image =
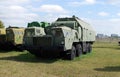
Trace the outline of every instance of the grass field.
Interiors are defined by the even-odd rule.
[[[82,55],[82,56],[78,58],[74,58],[76,59],[72,61],[59,59],[51,59],[53,60],[47,59],[40,59],[36,58],[32,55],[26,51],[24,52],[18,52],[14,51],[10,52],[5,52],[1,51],[0,54],[0,77],[120,77],[120,45],[119,47],[117,43],[111,44],[113,43],[96,43],[93,45],[93,49],[92,53],[86,55]]]

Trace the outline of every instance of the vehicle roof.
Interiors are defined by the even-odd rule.
[[[95,31],[94,30],[91,25],[90,27],[90,23],[89,25],[87,22],[85,22],[77,17],[74,16],[70,18],[66,17],[67,18],[59,18],[58,17],[57,22],[60,21],[76,21],[81,27],[87,29]]]
[[[25,29],[41,29],[43,27],[38,27],[32,26],[34,27],[28,27]]]
[[[54,27],[51,29],[57,28],[61,28],[67,30],[73,30],[71,28],[64,26],[60,26],[62,27]]]
[[[20,31],[24,31],[25,28],[6,28],[6,30],[13,30]]]

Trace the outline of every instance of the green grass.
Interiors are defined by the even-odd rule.
[[[76,59],[72,61],[59,59],[39,59],[35,57],[26,51],[24,52],[18,52],[14,51],[10,52],[5,52],[1,51],[0,54],[0,77],[120,77],[120,46],[117,45],[117,43],[96,43],[93,45],[93,49],[92,53],[85,55],[80,56],[82,57],[74,58]]]

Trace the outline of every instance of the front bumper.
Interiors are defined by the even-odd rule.
[[[64,46],[60,45],[62,46],[56,46],[46,47],[34,46],[25,46],[25,49],[29,51],[38,51],[38,52],[42,51],[46,52],[44,51],[53,52],[59,52],[64,51]]]

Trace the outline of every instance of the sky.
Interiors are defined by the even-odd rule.
[[[96,33],[105,34],[107,35],[116,34],[120,35],[120,0],[0,0],[0,20],[2,20],[5,26],[6,27],[10,26],[27,27],[27,23],[29,22],[36,21],[42,22],[41,21],[53,22],[59,17],[71,17],[74,15],[78,17],[88,23],[95,29]]]

